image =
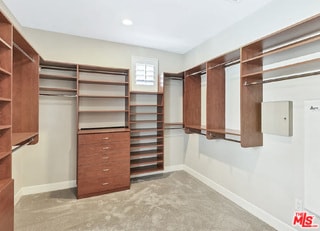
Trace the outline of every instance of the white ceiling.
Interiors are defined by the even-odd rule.
[[[272,0],[154,0],[26,0],[3,0],[3,1],[22,26],[38,29],[116,42],[158,49],[182,54],[186,52],[245,17],[251,14],[264,6]],[[122,25],[121,21],[124,17],[132,20],[134,24],[130,27]]]

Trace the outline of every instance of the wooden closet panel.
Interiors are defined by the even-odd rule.
[[[37,136],[39,129],[38,123],[39,119],[39,56],[36,52],[18,32],[14,29],[13,34],[14,49],[13,50],[13,73],[12,80],[13,78],[12,106],[12,122],[13,142],[17,140],[15,137],[15,133],[23,134],[22,137],[23,142],[23,135],[27,141],[31,136],[35,136],[33,143],[34,144],[38,142],[38,136]],[[20,138],[17,142],[21,142]],[[16,143],[12,144],[16,146]]]
[[[184,118],[184,123],[185,127],[191,126],[195,126],[200,127],[201,125],[201,77],[200,75],[197,75],[193,76],[186,76],[184,81],[184,114],[183,112]]]
[[[9,179],[7,180],[0,180],[0,229],[4,231],[13,231],[14,227],[13,228],[14,220],[14,192],[13,188],[14,188],[13,180]]]
[[[218,67],[207,71],[207,125],[206,123],[207,129],[225,129],[225,71],[223,67]]]

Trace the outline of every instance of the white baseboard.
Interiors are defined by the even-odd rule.
[[[166,166],[164,168],[164,172],[167,173],[171,172],[184,170],[184,165],[182,164],[180,165]]]
[[[268,224],[277,230],[282,231],[295,231],[297,230],[287,224],[276,218],[270,214],[242,198],[220,185],[208,178],[202,175],[188,166],[184,165],[184,170],[188,173],[208,186],[221,194],[241,207]]]
[[[221,194],[241,207],[265,222],[276,229],[280,231],[296,231],[294,228],[276,218],[270,214],[247,201],[220,185],[189,167],[185,165],[175,165],[173,166],[165,166],[165,170],[160,172],[156,172],[153,174],[166,173],[183,170],[185,171],[208,186]],[[27,195],[33,194],[53,191],[71,188],[76,187],[76,181],[67,181],[63,182],[48,184],[27,187],[23,187],[14,197],[15,204],[19,201],[22,196]],[[145,175],[151,175],[150,173]]]
[[[66,189],[76,187],[76,182],[75,180],[73,181],[67,181],[49,184],[38,185],[34,186],[30,186],[21,188],[18,193],[14,196],[14,203],[17,204],[19,200],[20,200],[22,196],[27,195],[35,194],[40,193],[53,191]]]

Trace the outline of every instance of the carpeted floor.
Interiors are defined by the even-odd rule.
[[[133,181],[130,190],[79,200],[76,199],[74,189],[24,196],[15,207],[15,231],[49,231],[80,230],[92,231],[109,230],[116,231],[120,230],[141,231],[161,231],[165,230],[182,231],[194,230],[199,231],[251,231],[275,230],[269,226],[194,178],[184,171]]]

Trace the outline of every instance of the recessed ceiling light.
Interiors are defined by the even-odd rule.
[[[128,19],[123,19],[122,22],[123,25],[130,26],[133,24],[132,20]]]

